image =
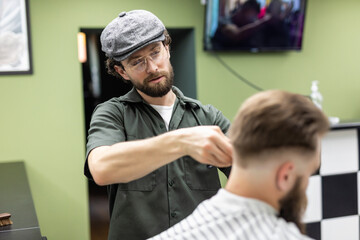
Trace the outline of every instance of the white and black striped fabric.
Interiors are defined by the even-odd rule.
[[[282,219],[277,217],[277,213],[275,209],[266,203],[255,199],[246,198],[230,193],[224,189],[220,189],[217,194],[210,199],[203,202],[196,208],[192,214],[179,223],[151,239],[154,240],[185,239],[190,240],[220,240],[224,239],[229,240],[233,239],[246,240],[309,240],[310,238],[301,234],[297,227],[293,223],[289,223]]]

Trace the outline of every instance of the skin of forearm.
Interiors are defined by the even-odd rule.
[[[181,132],[173,131],[148,139],[125,142],[118,143],[111,146],[104,146],[94,149],[90,154],[88,160],[90,170],[95,181],[99,185],[107,185],[115,183],[126,183],[138,179],[159,168],[171,162],[184,155],[184,151],[182,146],[178,142]]]

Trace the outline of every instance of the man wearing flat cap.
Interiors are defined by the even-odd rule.
[[[98,105],[94,111],[90,125],[85,166],[85,175],[100,185],[108,185],[110,218],[109,239],[145,239],[164,231],[189,215],[200,202],[213,196],[220,187],[218,168],[228,175],[232,159],[232,148],[229,140],[224,134],[228,129],[230,124],[220,111],[210,105],[203,105],[198,101],[184,96],[180,90],[173,86],[174,73],[170,61],[170,38],[162,22],[152,13],[142,10],[135,10],[127,12],[123,12],[105,27],[101,35],[102,49],[108,58],[107,63],[108,72],[132,84],[134,88],[125,95],[108,101]]]

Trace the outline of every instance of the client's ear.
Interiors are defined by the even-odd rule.
[[[276,175],[276,186],[279,191],[286,192],[290,190],[293,186],[295,179],[295,167],[293,162],[289,161],[287,161],[279,166]]]

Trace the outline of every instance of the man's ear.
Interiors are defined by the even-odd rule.
[[[287,161],[279,166],[276,175],[276,186],[279,191],[286,192],[290,190],[293,186],[295,179],[296,179],[295,174],[295,167],[293,162],[289,161]]]
[[[171,57],[170,52],[170,46],[169,45],[165,45],[165,48],[168,54],[170,60],[170,55]]]
[[[121,67],[117,65],[114,65],[114,68],[118,74],[120,74],[122,78],[126,80],[130,80],[129,76],[128,75],[125,70]]]

